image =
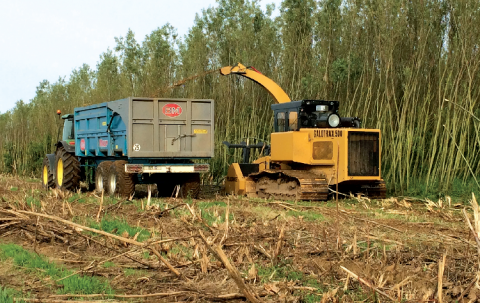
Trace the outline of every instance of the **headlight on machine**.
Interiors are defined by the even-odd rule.
[[[340,116],[338,114],[334,113],[330,113],[330,114],[327,113],[319,116],[315,123],[315,127],[322,128],[335,128],[340,126],[341,120]]]
[[[339,115],[333,113],[328,116],[327,122],[329,126],[333,128],[338,127],[340,123],[340,119]]]

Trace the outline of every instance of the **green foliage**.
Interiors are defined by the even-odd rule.
[[[169,250],[168,254],[171,255],[178,255],[184,257],[185,257],[190,260],[191,260],[193,256],[193,252],[192,248],[182,245],[175,245]]]
[[[119,235],[121,235],[126,231],[130,237],[134,237],[138,232],[137,241],[144,241],[150,237],[150,232],[140,227],[133,227],[128,224],[124,219],[111,218],[107,217],[103,217],[99,224],[98,222],[90,221],[90,227]]]
[[[211,174],[204,177],[205,181],[220,182],[231,163],[241,160],[241,150],[229,151],[221,141],[239,142],[248,139],[252,142],[269,142],[273,119],[270,106],[273,101],[270,95],[255,83],[235,76],[221,77],[218,73],[202,74],[238,62],[253,66],[279,84],[293,100],[310,99],[340,100],[340,116],[359,116],[365,128],[379,128],[382,132],[382,174],[391,193],[401,194],[462,196],[462,191],[480,190],[474,179],[480,175],[480,74],[474,71],[480,60],[477,50],[480,32],[469,30],[480,26],[480,3],[472,0],[465,2],[386,0],[362,1],[322,0],[283,0],[278,17],[273,17],[273,7],[269,4],[266,11],[262,11],[259,1],[248,0],[218,0],[216,6],[207,8],[197,15],[187,35],[180,39],[170,23],[155,29],[140,42],[130,28],[124,37],[117,37],[115,49],[107,49],[94,69],[84,65],[53,83],[42,81],[37,88],[35,97],[29,102],[18,101],[14,109],[0,116],[0,169],[3,173],[36,174],[44,155],[51,152],[60,126],[55,114],[57,108],[68,114],[76,107],[120,99],[130,95],[181,98],[213,98],[216,102],[215,156],[210,162]],[[171,84],[196,75],[202,75],[168,90]]]
[[[4,144],[3,149],[3,171],[7,173],[12,173],[15,165],[15,159],[18,157],[15,155],[15,151],[13,147],[13,143],[12,142],[8,142]]]
[[[35,204],[35,207],[41,208],[41,204],[40,200],[34,197],[27,197],[25,201],[27,205],[31,208],[33,204],[34,206]]]
[[[278,264],[274,266],[265,266],[257,265],[258,275],[262,283],[267,283],[271,281],[294,281],[298,285],[316,288],[319,293],[305,292],[300,291],[296,293],[302,298],[302,302],[319,302],[321,299],[321,294],[323,290],[317,279],[311,277],[296,269],[292,264],[291,260],[285,259]]]
[[[90,197],[90,198],[83,195],[82,194],[74,193],[73,195],[67,198],[67,201],[70,203],[76,202],[79,203],[96,203],[98,200],[96,198]],[[107,206],[109,197],[105,197],[104,200],[105,206],[106,204]]]
[[[116,266],[114,262],[106,261],[108,262],[105,262],[102,264],[104,268],[109,268],[114,267]]]
[[[430,199],[434,201],[441,198],[443,199],[449,195],[454,203],[463,203],[468,204],[468,201],[470,201],[472,196],[472,191],[476,197],[480,197],[480,189],[477,187],[475,179],[471,178],[466,178],[466,180],[462,180],[458,178],[454,178],[449,188],[445,190],[442,187],[439,181],[437,181],[428,186],[419,179],[418,182],[413,182],[405,193],[406,196],[415,197],[425,197]]]
[[[203,201],[198,203],[198,208],[203,210],[204,209],[210,208],[216,206],[222,207],[226,207],[228,205],[224,202],[220,201]]]
[[[139,276],[147,274],[147,271],[143,270],[139,270],[130,268],[125,268],[124,271],[125,276]]]
[[[14,298],[19,296],[22,294],[12,289],[4,288],[0,286],[0,302],[5,303],[16,303],[14,302],[20,303],[25,303],[25,301],[23,300],[16,300],[14,301]]]
[[[197,204],[201,212],[202,217],[208,225],[212,225],[214,223],[221,223],[225,222],[226,210],[227,203],[219,201],[209,201],[207,202],[201,202]],[[234,219],[232,212],[229,215],[229,221]]]
[[[301,217],[306,221],[325,221],[325,219],[323,215],[319,213],[313,212],[315,211],[293,211],[291,210],[287,212],[287,215],[295,217]]]
[[[73,275],[72,271],[60,267],[54,263],[49,261],[44,257],[28,251],[22,247],[15,244],[0,244],[0,257],[3,261],[8,258],[12,258],[15,264],[43,276],[47,276],[54,280],[64,279],[55,283],[62,286],[62,288],[58,290],[58,293],[65,294],[89,294],[106,293],[111,294],[113,291],[107,282],[102,281],[96,277],[93,277]]]
[[[66,200],[70,203],[71,203],[79,199],[79,194],[76,193],[74,194]]]

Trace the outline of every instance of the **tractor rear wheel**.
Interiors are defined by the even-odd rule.
[[[77,158],[73,155],[67,152],[63,147],[58,147],[56,154],[56,178],[55,183],[57,188],[64,190],[69,190],[73,191],[77,190],[80,186],[80,176],[81,174],[80,163]]]
[[[180,195],[184,198],[190,198],[197,199],[199,195],[200,191],[200,174],[198,173],[187,173],[189,174],[185,174],[185,179],[183,180],[183,184],[181,184],[180,193]]]
[[[50,162],[48,158],[49,157],[45,157],[43,161],[42,170],[42,184],[43,188],[47,190],[50,188],[55,188],[55,182],[53,173],[50,169]]]
[[[103,191],[106,195],[107,193],[107,188],[108,188],[107,184],[109,169],[112,163],[112,161],[102,161],[97,167],[95,171],[95,192],[100,195]]]
[[[125,166],[128,162],[124,160],[120,160],[118,161],[114,161],[110,166],[108,176],[108,194],[114,196],[119,195],[125,197],[129,197],[133,195],[135,188],[135,184],[134,180],[133,175],[125,172]]]

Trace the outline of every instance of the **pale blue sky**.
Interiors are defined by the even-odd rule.
[[[34,97],[36,88],[43,79],[56,83],[59,77],[69,76],[73,70],[85,63],[95,68],[101,53],[115,46],[114,37],[125,36],[129,27],[133,30],[138,42],[142,42],[145,36],[168,22],[176,28],[181,38],[193,24],[196,13],[201,13],[201,9],[216,5],[215,0],[134,0],[17,0],[0,0],[0,114],[15,107],[15,102],[21,99],[27,102]],[[261,5],[264,10],[267,3],[275,3],[277,15],[281,0],[260,0]]]

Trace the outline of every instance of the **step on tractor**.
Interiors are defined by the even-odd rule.
[[[292,101],[279,85],[252,67],[247,67],[239,63],[235,66],[226,66],[219,71],[223,75],[238,75],[252,80],[266,89],[277,103],[271,105],[274,116],[274,131],[270,137],[270,145],[241,143],[237,144],[223,143],[232,148],[241,148],[244,152],[243,163],[234,163],[229,167],[225,182],[226,194],[245,195],[249,197],[272,198],[282,200],[327,200],[329,196],[337,187],[340,193],[359,195],[365,195],[370,198],[386,198],[386,187],[381,175],[381,134],[379,129],[361,129],[361,119],[354,117],[340,117],[339,112],[339,101],[307,100]],[[251,149],[262,148],[264,156],[249,163],[249,154]]]
[[[43,162],[42,177],[43,187],[75,191],[79,189],[82,181],[99,194],[116,195],[131,197],[134,193],[136,184],[157,184],[158,194],[164,196],[174,196],[197,198],[200,190],[200,174],[209,172],[209,165],[201,162],[214,156],[214,100],[147,98],[130,97],[124,99],[75,108],[73,114],[62,115],[64,121],[62,139],[55,144],[55,153],[46,155]]]

